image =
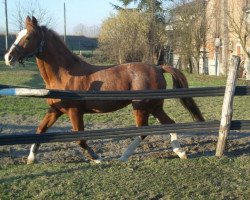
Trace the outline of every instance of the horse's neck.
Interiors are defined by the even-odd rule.
[[[67,49],[65,45],[63,45],[59,42],[55,44],[55,41],[47,41],[46,46],[44,50],[41,55],[37,59],[37,64],[41,75],[46,85],[46,88],[55,89],[61,89],[65,88],[65,86],[75,73],[76,72],[79,74],[83,75],[86,73],[90,73],[87,71],[91,70],[89,65],[83,61],[82,61],[76,57]]]

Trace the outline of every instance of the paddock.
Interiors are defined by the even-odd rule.
[[[164,141],[161,148],[159,142],[157,145],[145,144],[152,147],[150,148],[143,148],[159,154],[161,150],[164,151],[164,143],[167,138],[166,134],[174,132],[184,136],[182,138],[188,137],[192,139],[195,136],[201,137],[210,136],[210,142],[215,143],[216,141],[216,136],[218,133],[220,125],[220,121],[207,121],[209,122],[195,123],[180,123],[172,125],[151,126],[147,127],[137,128],[133,127],[108,129],[106,128],[98,130],[89,130],[82,132],[76,132],[72,133],[68,131],[60,131],[57,129],[51,133],[37,135],[31,132],[27,134],[15,135],[17,134],[5,135],[0,135],[0,145],[30,144],[36,142],[43,143],[66,142],[70,142],[82,139],[94,140],[100,142],[103,140],[106,142],[111,143],[112,139],[118,141],[121,139],[142,135],[160,135],[160,140]],[[128,91],[123,92],[115,91],[89,92],[49,90],[30,88],[20,88],[8,85],[1,85],[0,96],[19,96],[24,97],[47,98],[73,99],[76,100],[102,100],[117,99],[121,100],[128,99],[145,99],[149,98],[153,99],[162,98],[199,97],[216,96],[224,96],[226,87],[214,87],[198,88],[150,91]],[[234,132],[230,137],[234,139],[247,137],[250,135],[246,132],[250,130],[250,120],[238,120],[230,122],[230,130]],[[245,96],[250,94],[250,86],[237,86],[233,95],[238,96]],[[159,148],[158,149],[151,148],[154,146]],[[165,150],[168,149],[165,144]],[[150,154],[150,152],[146,152],[146,154]]]

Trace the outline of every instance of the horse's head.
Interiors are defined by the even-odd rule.
[[[26,59],[42,52],[44,44],[44,34],[41,29],[41,28],[38,24],[37,19],[33,16],[32,19],[28,16],[26,19],[25,26],[26,24],[26,29],[23,30],[19,32],[15,41],[12,45],[9,50],[5,55],[5,61],[6,65],[13,66],[18,62],[23,64],[24,59]]]

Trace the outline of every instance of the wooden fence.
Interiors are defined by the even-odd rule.
[[[21,88],[5,85],[0,85],[0,96],[18,96],[25,97],[48,98],[62,99],[66,100],[70,99],[79,100],[119,100],[150,99],[200,97],[213,96],[224,96],[224,98],[221,122],[217,121],[173,124],[165,125],[142,127],[139,128],[135,127],[98,130],[93,130],[81,132],[63,132],[38,134],[6,135],[0,135],[0,145],[30,144],[33,143],[66,142],[84,139],[89,140],[122,137],[132,137],[140,135],[155,135],[171,133],[172,132],[181,133],[194,132],[192,133],[203,132],[219,132],[219,136],[217,145],[216,154],[219,157],[223,155],[228,134],[230,130],[250,130],[250,120],[232,121],[233,106],[233,97],[236,96],[250,95],[250,86],[241,86],[235,87],[236,83],[236,77],[240,61],[239,57],[234,56],[232,60],[232,64],[229,73],[226,87],[212,87],[200,88],[178,89],[165,90],[143,91],[86,91],[88,92],[78,91],[52,90],[28,88]]]

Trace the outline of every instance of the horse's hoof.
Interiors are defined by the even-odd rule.
[[[180,159],[188,159],[188,157],[186,153],[181,156],[180,155]]]
[[[29,164],[27,165],[32,164],[33,164],[37,162],[36,160],[28,159],[27,158],[27,163],[25,164]]]
[[[37,160],[36,161],[36,156],[33,155],[35,154],[32,154],[28,156],[27,160],[27,164],[34,164]]]
[[[100,156],[99,155],[97,159],[92,159],[91,162],[96,164],[100,164],[102,162],[103,158]]]
[[[187,159],[188,158],[186,152],[178,148],[173,150],[176,154],[177,154],[180,159]]]

